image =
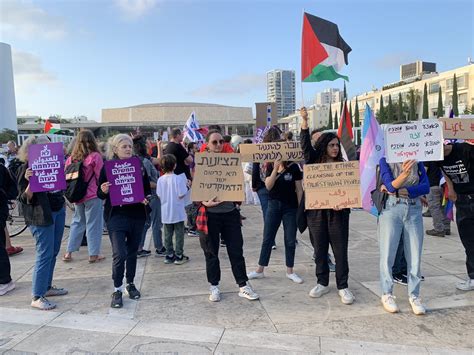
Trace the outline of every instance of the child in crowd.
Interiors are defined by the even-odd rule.
[[[162,157],[160,163],[164,175],[158,179],[156,192],[161,201],[162,222],[164,227],[164,241],[166,252],[164,263],[169,264],[173,263],[179,265],[186,263],[190,258],[183,253],[184,241],[184,221],[186,220],[185,203],[185,198],[188,193],[190,183],[184,174],[176,175],[174,171],[176,167],[176,158],[171,154],[167,154]],[[173,248],[173,234],[175,234],[175,248]]]

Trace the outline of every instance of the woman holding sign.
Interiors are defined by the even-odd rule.
[[[141,295],[133,283],[136,271],[137,253],[146,219],[147,210],[146,209],[148,201],[146,199],[139,203],[134,203],[112,206],[110,190],[112,183],[108,181],[105,165],[101,171],[98,186],[97,196],[105,201],[104,212],[104,219],[106,221],[113,252],[112,277],[115,289],[112,295],[111,308],[122,308],[123,278],[125,273],[127,285],[126,290],[130,299],[139,299]],[[118,159],[123,160],[131,158],[133,151],[133,142],[130,136],[123,134],[118,134],[111,139],[107,156],[108,160]],[[141,165],[141,172],[144,194],[147,197],[151,192],[149,179],[145,170]]]
[[[206,260],[206,270],[208,282],[211,284],[209,300],[212,302],[218,302],[221,298],[219,287],[220,277],[221,277],[220,262],[218,257],[220,238],[224,238],[233,273],[236,283],[240,286],[239,296],[251,300],[257,300],[259,297],[247,283],[248,279],[246,273],[245,260],[243,254],[243,239],[242,235],[240,214],[234,202],[226,202],[218,201],[214,198],[201,203],[206,207],[208,235],[200,235],[200,241]],[[222,153],[224,145],[224,140],[220,132],[216,130],[210,130],[206,138],[207,146],[206,150],[213,153]]]
[[[23,214],[26,222],[36,242],[36,247],[35,266],[32,281],[32,299],[31,306],[43,310],[50,310],[55,308],[56,304],[49,301],[46,297],[60,296],[68,293],[68,291],[62,288],[58,288],[52,285],[53,275],[57,256],[59,252],[64,231],[65,219],[64,199],[62,191],[32,192],[31,183],[30,179],[34,173],[32,169],[27,166],[30,159],[30,148],[35,144],[45,145],[52,142],[46,136],[30,137],[25,141],[19,151],[19,159],[25,163],[18,169],[17,175],[19,195],[19,200],[22,205]]]
[[[317,299],[330,291],[328,286],[330,271],[328,263],[328,252],[330,243],[333,250],[336,263],[336,281],[338,292],[342,303],[348,305],[354,303],[354,296],[348,287],[348,276],[349,272],[348,257],[349,217],[350,209],[346,208],[342,209],[335,207],[331,209],[306,210],[308,228],[313,238],[313,246],[315,250],[315,256],[317,285],[309,292],[309,296]],[[323,133],[317,140],[314,147],[314,152],[312,146],[307,144],[303,146],[307,164],[343,162],[339,138],[333,133]],[[308,114],[304,107],[299,111],[303,119],[303,123],[307,126]],[[308,132],[307,128],[303,131]]]

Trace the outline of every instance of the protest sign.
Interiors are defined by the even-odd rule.
[[[305,164],[304,166],[305,209],[331,209],[335,207],[344,208],[361,207],[362,203],[360,191],[359,161],[352,161],[348,162],[344,162],[317,164]]]
[[[244,201],[244,180],[242,167],[241,163],[240,154],[232,153],[198,153],[195,157],[195,174],[193,180],[191,192],[191,199],[194,201],[207,201],[214,198],[220,201]]]
[[[243,162],[264,162],[285,161],[301,161],[305,159],[299,142],[290,141],[288,142],[258,143],[259,144],[241,144],[240,147],[241,158]]]
[[[443,160],[443,132],[441,123],[435,119],[423,119],[425,120],[404,124],[387,125],[384,130],[386,159],[388,163],[395,163],[402,162],[406,160],[429,161],[434,161]]]
[[[474,118],[440,118],[443,128],[443,134],[445,139],[474,139]]]
[[[140,203],[145,199],[140,159],[137,157],[132,157],[132,158],[120,160],[111,160],[105,162],[105,167],[107,179],[111,184],[109,191],[110,198],[112,206]]]
[[[256,143],[262,143],[263,141],[263,139],[270,126],[263,126],[261,127],[257,127],[255,132],[254,141]]]
[[[57,143],[35,144],[30,146],[28,149],[28,165],[33,171],[33,176],[31,176],[29,181],[31,192],[37,192],[54,191],[66,189],[66,183],[64,169],[64,158],[63,143],[59,142]]]

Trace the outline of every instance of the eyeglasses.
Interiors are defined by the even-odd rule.
[[[212,145],[218,145],[218,144],[222,145],[224,144],[224,140],[222,139],[220,140],[214,140],[210,142]]]

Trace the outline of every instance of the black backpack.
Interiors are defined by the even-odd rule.
[[[2,192],[6,200],[16,200],[18,193],[17,185],[14,177],[12,176],[10,171],[2,165],[1,164],[0,169],[4,170],[3,173],[4,180],[2,182],[3,186],[0,186],[0,192]]]
[[[85,181],[84,176],[83,168],[83,164],[82,160],[77,162],[73,162],[65,168],[66,185],[66,189],[64,195],[69,202],[73,203],[77,202],[81,200],[85,197],[90,182],[94,177],[94,173],[88,181]]]

